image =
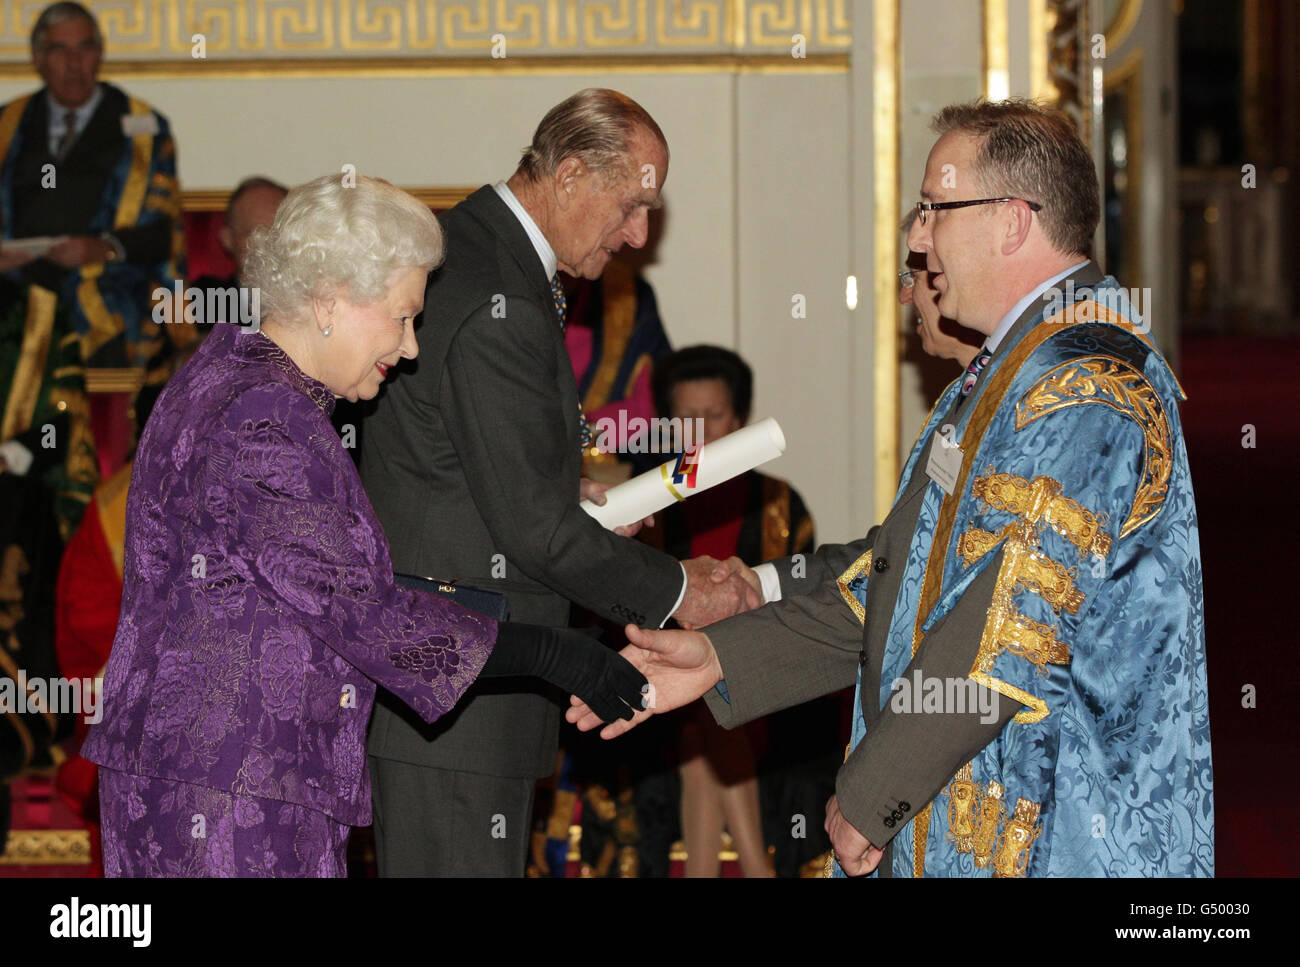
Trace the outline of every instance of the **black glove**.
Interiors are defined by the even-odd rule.
[[[602,720],[631,719],[636,711],[642,709],[649,686],[644,676],[618,654],[584,632],[511,622],[498,624],[498,636],[491,655],[480,673],[480,677],[530,676],[540,678],[582,699]]]

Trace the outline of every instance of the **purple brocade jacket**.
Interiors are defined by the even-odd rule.
[[[388,544],[329,417],[335,401],[328,387],[308,377],[268,337],[220,324],[161,393],[138,448],[128,501],[122,608],[105,679],[103,721],[91,729],[82,754],[106,768],[308,806],[351,826],[369,824],[371,811],[364,739],[377,685],[392,691],[429,723],[450,709],[474,681],[491,652],[497,624],[441,598],[394,585]]]

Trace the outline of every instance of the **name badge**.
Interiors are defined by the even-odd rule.
[[[127,137],[146,136],[156,136],[159,130],[156,117],[151,114],[125,114],[121,116],[121,123],[123,135]]]
[[[926,470],[927,475],[943,489],[946,494],[952,495],[962,466],[963,452],[960,446],[955,440],[955,428],[950,424],[946,424],[940,428],[932,444]]]

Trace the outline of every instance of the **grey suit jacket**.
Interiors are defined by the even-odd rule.
[[[833,582],[866,553],[871,550],[879,529],[878,525],[872,527],[864,538],[844,544],[821,544],[812,556],[793,556],[770,561],[778,574],[782,599],[810,593],[828,582]]]
[[[503,591],[510,599],[512,621],[566,625],[570,600],[614,621],[658,625],[671,613],[683,587],[679,562],[640,543],[613,535],[578,507],[580,464],[577,390],[543,266],[518,220],[489,185],[441,217],[448,252],[445,264],[431,275],[419,337],[420,356],[388,386],[364,429],[362,479],[390,542],[395,570]],[[554,768],[560,714],[555,698],[524,681],[478,683],[449,715],[427,727],[389,696],[377,704],[369,745],[371,755],[440,768],[519,778],[548,776]]]
[[[943,788],[961,766],[992,740],[1022,707],[968,681],[996,711],[991,721],[982,721],[978,709],[934,715],[901,714],[879,700],[886,640],[906,560],[929,479],[925,471],[933,435],[888,517],[866,538],[853,544],[830,546],[814,565],[821,582],[817,587],[707,628],[724,673],[727,698],[712,690],[705,699],[718,722],[729,727],[853,684],[861,667],[861,712],[867,724],[866,736],[845,762],[837,778],[837,798],[842,814],[875,846],[890,844],[894,835]],[[951,611],[927,633],[906,672],[909,678],[918,670],[923,677],[965,680],[975,660],[1001,562],[1000,550],[990,565],[971,585]],[[857,559],[851,552],[873,552],[864,617],[861,621],[840,593],[834,568]],[[1076,285],[1095,284],[1102,274],[1091,262],[1071,276]],[[1032,302],[1012,328],[1028,325],[1042,307]],[[800,590],[793,581],[787,586],[788,567],[778,566],[783,589]],[[891,856],[888,850],[878,869],[888,877]],[[1015,341],[1008,335],[999,346],[1000,353]]]

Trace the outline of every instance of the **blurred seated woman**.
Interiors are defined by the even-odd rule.
[[[436,596],[395,586],[388,545],[329,417],[336,397],[372,399],[397,365],[418,355],[413,324],[422,307],[426,276],[444,257],[441,230],[427,207],[385,182],[360,177],[348,188],[334,174],[292,190],[269,227],[252,235],[243,283],[259,289],[263,320],[258,333],[220,324],[160,395],[139,445],[128,500],[121,614],[107,667],[103,721],[92,728],[82,754],[100,765],[100,806],[105,873],[110,876],[342,876],[349,828],[370,823],[370,786],[363,741],[377,687],[384,686],[430,723],[448,711],[479,675],[536,677],[595,699],[613,715],[627,717],[642,700],[643,678],[615,654],[577,632],[498,623]]]
[[[718,726],[702,702],[693,703],[680,714],[681,823],[686,847],[686,876],[715,878],[720,874],[719,847],[724,826],[730,834],[743,874],[749,878],[774,874],[797,876],[800,866],[829,849],[829,841],[817,824],[809,822],[805,837],[791,837],[793,815],[816,816],[834,790],[834,776],[839,764],[840,699],[829,697],[730,731]],[[749,565],[814,550],[814,523],[799,494],[785,481],[752,470],[663,511],[658,528],[641,532],[643,539],[682,559],[708,555],[723,561],[735,556]],[[753,372],[737,353],[718,346],[696,345],[674,352],[657,363],[652,382],[659,415],[695,422],[702,432],[694,439],[702,445],[740,429],[748,422],[753,398]],[[774,856],[769,859],[768,842],[775,844]]]

